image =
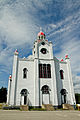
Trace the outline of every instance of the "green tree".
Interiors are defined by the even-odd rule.
[[[0,90],[0,103],[1,103],[5,102],[6,104],[7,96],[7,88],[2,87]]]
[[[79,104],[80,104],[80,94],[78,93],[75,94],[76,103]]]

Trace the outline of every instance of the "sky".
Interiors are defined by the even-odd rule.
[[[40,27],[42,27],[43,32],[46,34],[46,38],[53,43],[54,56],[55,56],[60,60],[63,58],[65,61],[65,55],[68,54],[70,58],[72,74],[73,81],[75,93],[80,93],[80,0],[0,0],[0,87],[8,87],[8,79],[10,74],[12,74],[12,68],[14,52],[17,48],[18,49],[19,55],[20,58],[26,57],[32,53],[33,44],[37,37],[38,32],[40,31]]]

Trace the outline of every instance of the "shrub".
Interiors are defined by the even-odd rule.
[[[0,109],[2,109],[3,105],[4,104],[0,103]]]

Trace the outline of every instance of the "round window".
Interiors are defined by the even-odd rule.
[[[41,51],[41,53],[46,54],[47,53],[47,49],[46,48],[42,48]]]
[[[45,42],[40,43],[43,45],[45,45]]]

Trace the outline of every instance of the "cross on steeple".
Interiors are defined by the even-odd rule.
[[[40,32],[42,32],[42,27],[40,27]]]

